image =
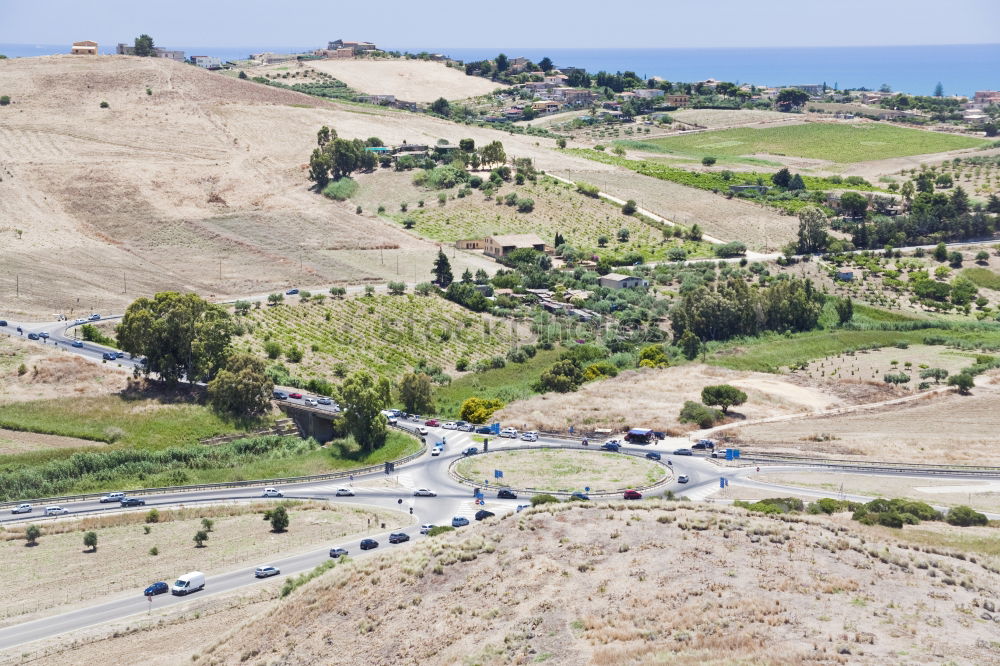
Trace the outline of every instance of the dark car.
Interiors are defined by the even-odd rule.
[[[274,390],[272,396],[276,399],[283,400],[289,397],[288,393],[278,390]]]
[[[121,351],[117,351],[119,352],[115,352],[115,356],[117,359],[121,359],[125,357],[125,353]]]
[[[612,452],[618,452],[621,447],[620,443],[613,441],[609,441],[602,445],[600,449]]]
[[[487,426],[480,426],[475,429],[475,434],[492,434],[492,429]]]
[[[657,461],[661,460],[661,454],[657,452],[649,452],[645,454],[645,457],[652,460],[657,460]]]
[[[496,515],[492,512],[483,509],[478,511],[477,511],[474,517],[477,521],[481,521]]]
[[[9,323],[5,320],[0,320],[0,327],[6,327],[8,324]]]
[[[348,555],[348,551],[343,548],[331,548],[328,555],[332,558],[338,558],[343,557]]]
[[[82,341],[80,340],[74,340],[71,344],[72,347],[77,348],[81,348],[84,346]]]
[[[29,333],[27,337],[28,337],[29,340],[38,340],[40,339],[38,334],[34,333]]]
[[[392,533],[388,538],[389,543],[394,544],[402,543],[407,541],[411,538],[405,533]]]
[[[569,499],[572,500],[583,501],[587,501],[590,499],[588,495],[580,492],[576,492],[571,495]]]
[[[144,590],[144,596],[153,596],[169,592],[169,586],[164,582],[156,582],[149,586]]]
[[[125,497],[120,502],[121,507],[144,506],[145,502],[143,499],[132,497]]]
[[[502,499],[517,499],[517,495],[514,491],[507,489],[502,489],[498,491],[497,498]]]
[[[286,291],[286,295],[295,295],[299,294],[299,289],[295,288],[293,288]]]
[[[688,456],[692,456],[693,454],[692,450],[688,448],[681,448],[674,451],[672,455]]]
[[[102,359],[105,360],[117,360],[117,357],[115,352],[105,352],[103,353],[102,354]]]
[[[469,447],[462,451],[463,456],[469,456],[474,455],[478,453],[478,448],[476,447]]]
[[[51,335],[47,332],[43,331],[39,333],[39,337],[44,339],[48,339]]]
[[[630,489],[623,492],[623,498],[627,500],[635,500],[642,499],[642,495],[640,492],[633,489]]]
[[[365,538],[360,543],[360,548],[363,550],[373,549],[378,547],[378,543],[375,539]]]

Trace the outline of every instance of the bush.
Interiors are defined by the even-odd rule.
[[[91,549],[95,553],[97,550],[98,537],[96,531],[89,531],[84,534],[83,541],[84,546]]]
[[[577,192],[595,198],[599,197],[599,188],[596,186],[581,182],[576,183]]]
[[[532,496],[531,503],[532,507],[551,503],[559,503],[559,499],[554,496],[550,494],[540,494]]]
[[[271,509],[269,519],[273,531],[279,533],[285,531],[289,525],[290,521],[287,511],[284,506],[279,505],[279,506],[272,510]]]
[[[348,177],[343,177],[337,180],[332,181],[322,190],[322,194],[327,197],[338,201],[345,201],[356,193],[358,188],[357,182]]]
[[[715,164],[717,160],[716,157],[706,156],[702,158],[701,163],[705,166],[711,166]]]
[[[268,358],[273,360],[278,358],[281,355],[282,349],[280,344],[274,341],[267,341],[264,345],[264,350],[268,357]]]
[[[29,545],[35,545],[38,539],[41,535],[41,531],[39,527],[33,524],[27,526],[25,533],[25,539]]]
[[[470,397],[463,402],[461,406],[459,415],[461,419],[472,423],[481,424],[486,422],[497,410],[501,409],[505,405],[502,401],[495,399],[487,399],[475,397]]]
[[[694,401],[686,401],[679,414],[679,421],[682,423],[695,423],[702,428],[709,428],[722,418],[722,412]]]
[[[208,532],[204,530],[200,530],[196,532],[193,538],[197,548],[200,548],[204,546],[204,542],[209,538]]]
[[[945,518],[946,522],[952,525],[959,526],[969,526],[986,525],[988,521],[987,517],[982,513],[976,511],[970,507],[961,505],[950,508]]]
[[[747,249],[745,244],[739,241],[733,241],[731,242],[714,246],[713,250],[717,257],[733,257],[745,255]]]
[[[2,95],[4,96],[0,96],[0,106],[5,106],[9,105],[11,100],[9,96],[7,95]]]
[[[100,108],[104,109],[109,108],[110,104],[106,101],[101,101],[99,105],[101,107]]]
[[[522,213],[532,212],[535,204],[532,198],[518,198],[517,201],[517,210]]]
[[[441,525],[432,527],[427,533],[428,538],[449,532],[455,531],[455,528],[449,525]]]
[[[637,205],[635,201],[630,199],[622,206],[622,213],[626,215],[633,215],[637,210]]]
[[[160,514],[158,510],[154,508],[149,510],[146,515],[145,522],[148,523],[158,523],[160,518]]]

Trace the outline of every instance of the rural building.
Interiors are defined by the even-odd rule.
[[[681,94],[664,95],[664,101],[667,105],[680,107],[683,106],[687,106],[690,102],[690,95]]]
[[[264,53],[251,54],[250,59],[263,65],[282,63],[297,59],[297,56],[293,54],[278,54],[270,52],[262,52]]]
[[[616,289],[631,288],[643,286],[648,286],[648,282],[638,277],[614,273],[610,273],[601,277],[599,281],[600,286],[612,289]]]
[[[470,250],[480,250],[484,249],[484,239],[467,239],[465,240],[460,240],[456,241],[455,246],[457,249]]]
[[[375,95],[369,95],[359,96],[356,101],[379,105],[392,105],[396,100],[395,95],[381,94],[377,94]]]
[[[376,44],[370,42],[346,41],[339,39],[328,43],[328,50],[333,51],[349,51],[350,57],[358,53],[377,50]],[[343,57],[338,55],[335,57]]]
[[[152,57],[164,58],[180,62],[184,62],[186,58],[184,51],[170,50],[159,47],[154,47]],[[135,55],[135,47],[122,43],[118,43],[116,47],[116,53],[120,55]]]
[[[191,57],[191,62],[200,67],[207,69],[220,69],[222,66],[221,60],[217,57],[211,56],[196,55]]]
[[[527,58],[521,57],[508,59],[508,71],[511,73],[517,73],[523,71],[527,66],[529,62]]]
[[[561,94],[561,98],[567,105],[579,106],[588,105],[593,101],[594,97],[593,93],[589,90],[570,88],[558,88],[557,91]]]
[[[649,89],[637,89],[633,91],[638,98],[643,99],[656,99],[664,96],[664,91],[659,89],[651,88]]]
[[[816,97],[823,95],[825,91],[823,84],[801,84],[797,85],[784,86],[787,88],[791,88],[801,90],[807,93],[811,96]]]
[[[98,55],[98,45],[95,41],[84,40],[86,41],[74,42],[72,45],[71,50],[71,54],[76,55]]]
[[[493,236],[487,237],[484,241],[484,253],[488,256],[499,258],[503,257],[517,249],[533,249],[541,252],[545,252],[545,243],[535,234],[511,234],[507,235]]]

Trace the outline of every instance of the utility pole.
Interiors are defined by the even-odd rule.
[[[126,272],[127,271],[123,270],[123,293],[127,295],[127,283]]]
[[[220,257],[219,264],[219,279],[221,282],[222,278],[222,261],[223,261]]]
[[[19,274],[16,274],[16,296],[19,297]]]

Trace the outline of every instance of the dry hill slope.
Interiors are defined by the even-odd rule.
[[[532,510],[419,544],[405,551],[336,568],[206,651],[192,663],[227,664],[307,664],[328,662],[382,664],[499,664],[503,663],[592,664],[869,664],[941,662],[972,664],[998,663],[997,625],[985,608],[996,608],[1000,575],[982,564],[884,543],[828,518],[794,517],[772,518],[732,509],[707,509],[686,503],[639,503],[628,505],[559,505],[551,510]]]
[[[328,73],[355,89],[371,94],[391,94],[402,100],[423,103],[429,103],[441,97],[451,100],[470,98],[490,93],[502,85],[480,77],[468,76],[463,71],[446,66],[442,63],[418,60],[403,60],[336,59],[311,61],[309,66]]]

